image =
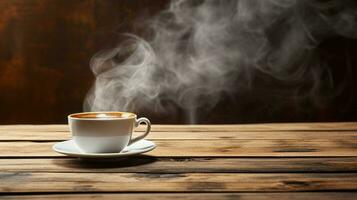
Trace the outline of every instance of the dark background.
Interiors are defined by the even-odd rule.
[[[66,115],[82,111],[82,102],[94,78],[88,66],[91,56],[101,49],[110,47],[119,43],[119,33],[132,32],[141,36],[146,30],[143,21],[166,7],[168,0],[73,0],[69,1],[59,0],[0,0],[0,124],[19,124],[66,123]],[[326,40],[318,47],[322,58],[326,59],[333,73],[336,84],[336,92],[328,98],[313,99],[309,98],[298,102],[286,91],[295,90],[274,80],[265,78],[260,80],[258,75],[255,81],[254,88],[239,93],[239,96],[223,98],[221,102],[211,111],[205,111],[200,114],[200,123],[241,123],[274,122],[319,121],[357,121],[357,107],[355,102],[357,53],[357,40],[336,37]],[[185,123],[185,113],[179,111],[169,116],[147,111],[135,111],[150,118],[155,123]]]

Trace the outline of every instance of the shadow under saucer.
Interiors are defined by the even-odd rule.
[[[130,156],[126,157],[110,158],[74,158],[56,159],[52,160],[53,164],[58,165],[62,167],[76,169],[106,169],[119,168],[132,167],[136,166],[145,165],[156,162],[158,160],[157,158],[152,156],[141,155],[139,156]]]

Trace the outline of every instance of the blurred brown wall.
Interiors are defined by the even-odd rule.
[[[88,65],[91,56],[97,51],[118,44],[119,33],[132,32],[139,34],[145,32],[145,26],[141,22],[163,9],[169,0],[0,0],[0,124],[19,124],[66,123],[66,114],[82,111],[82,102],[93,81],[93,77]],[[336,92],[336,96],[330,99],[321,99],[314,106],[309,102],[296,105],[290,97],[292,93],[282,93],[280,89],[286,87],[280,83],[269,79],[256,77],[254,89],[240,92],[240,96],[224,98],[211,112],[199,110],[201,123],[237,123],[311,121],[357,121],[357,108],[355,92],[357,88],[356,72],[357,60],[357,40],[338,38],[332,38],[320,45],[322,57],[328,60],[336,82],[345,81],[343,92]],[[144,115],[152,119],[154,123],[185,123],[186,115],[182,110],[167,116],[143,111],[140,115]],[[350,62],[345,61],[346,56],[350,58]],[[323,106],[319,102],[326,102]]]
[[[135,0],[10,0],[0,0],[0,7],[0,124],[17,123],[58,123],[65,122],[65,116],[69,113],[81,111],[83,99],[93,80],[88,64],[89,60],[94,53],[114,42],[117,33],[134,31],[134,20],[140,21],[140,16],[151,15],[164,7],[167,1]]]

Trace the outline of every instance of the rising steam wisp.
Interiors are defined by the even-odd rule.
[[[186,109],[189,123],[196,123],[197,112],[204,112],[212,108],[219,102],[222,95],[239,93],[242,88],[254,88],[252,81],[257,72],[265,74],[278,80],[292,83],[298,87],[304,85],[303,95],[319,96],[322,89],[331,86],[332,79],[327,67],[321,66],[321,61],[316,54],[316,48],[324,39],[336,35],[357,38],[356,7],[356,2],[347,0],[332,0],[326,1],[306,0],[180,0],[171,2],[168,9],[151,19],[148,25],[151,31],[151,37],[145,40],[133,35],[127,35],[128,40],[115,48],[98,53],[91,59],[91,68],[96,77],[95,84],[87,96],[85,103],[85,110],[114,110],[129,111],[145,109],[155,112],[173,113],[176,107]]]

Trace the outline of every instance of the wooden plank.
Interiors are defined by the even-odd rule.
[[[148,135],[147,139],[197,139],[201,140],[222,139],[248,139],[252,140],[261,139],[289,139],[293,140],[302,139],[308,140],[312,139],[329,140],[338,140],[342,139],[351,140],[357,140],[357,131],[322,131],[318,132],[314,131],[286,131],[264,132],[243,132],[239,131],[223,132],[160,132],[154,131]],[[71,137],[70,133],[64,131],[60,132],[56,131],[51,132],[29,131],[12,131],[0,130],[0,141],[9,141],[13,140],[20,141],[56,141],[65,140]]]
[[[357,190],[357,173],[295,173],[291,174],[285,173],[241,173],[190,173],[172,174],[150,173],[36,173],[0,172],[0,192],[6,193],[21,192],[188,192],[202,192],[206,191],[215,192],[249,192],[264,191],[268,192],[289,191],[304,191]]]
[[[157,145],[157,148],[151,152],[149,152],[145,155],[169,157],[183,157],[187,156],[206,157],[215,157],[219,156],[226,157],[269,156],[288,157],[295,157],[304,156],[311,157],[353,156],[357,155],[357,140],[341,140],[336,141],[316,140],[154,140]],[[63,155],[57,153],[52,150],[52,146],[55,142],[0,142],[0,157],[46,157],[51,156],[58,157]]]
[[[29,200],[55,199],[70,200],[98,199],[105,200],[116,200],[120,199],[133,200],[142,200],[146,199],[165,200],[175,200],[179,199],[192,200],[256,200],[277,200],[275,199],[284,200],[316,200],[320,199],[327,200],[353,200],[357,199],[357,193],[351,192],[292,192],[288,193],[169,193],[171,194],[165,193],[139,193],[132,194],[134,193],[98,194],[70,194],[38,195],[28,195],[0,196],[0,200],[12,200],[16,199]]]
[[[45,132],[49,132],[53,131],[58,132],[64,131],[68,132],[69,130],[68,125],[66,124],[61,124],[45,125],[41,125],[21,124],[19,125],[0,125],[0,130],[3,131],[27,131],[40,132],[44,131]]]
[[[214,131],[219,131],[223,132],[230,131],[292,131],[296,130],[303,131],[309,130],[307,131],[317,131],[344,130],[350,130],[357,131],[357,122],[325,122],[323,123],[282,123],[260,124],[254,124],[214,125],[159,125],[155,124],[151,127],[153,131],[176,132],[191,131],[196,132],[205,131],[203,132]],[[43,131],[47,132],[50,131],[68,131],[68,125],[1,125],[0,130],[10,130]],[[140,126],[137,130],[139,131],[143,131],[144,127]]]
[[[4,130],[0,130],[0,141],[9,141],[13,140],[20,141],[29,141],[27,140],[34,141],[56,141],[65,140],[71,137],[70,133],[67,131],[31,131],[19,130],[15,131],[11,130],[11,131]]]
[[[0,172],[77,172],[98,173],[103,172],[148,173],[196,173],[200,172],[231,173],[240,173],[245,172],[250,173],[267,172],[357,172],[357,157],[331,158],[159,158],[147,156],[141,156],[137,157],[132,157],[125,160],[112,160],[104,162],[97,162],[78,159],[46,159],[0,159]]]

